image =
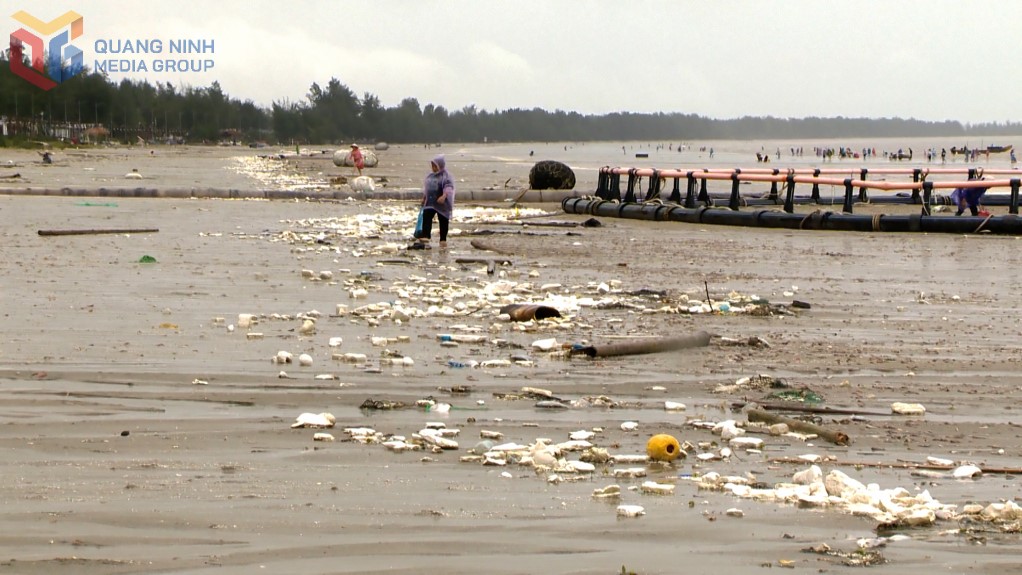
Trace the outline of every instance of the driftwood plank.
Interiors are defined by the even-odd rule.
[[[80,235],[111,234],[124,234],[155,233],[160,231],[154,228],[134,228],[130,229],[83,229],[61,230],[38,230],[38,235],[43,236],[57,236]]]
[[[790,430],[806,433],[814,434],[828,441],[837,445],[847,445],[851,442],[848,435],[840,431],[830,430],[817,425],[794,419],[785,417],[760,410],[748,410],[747,417],[750,422],[760,422],[770,425],[778,423],[783,423],[787,425]]]

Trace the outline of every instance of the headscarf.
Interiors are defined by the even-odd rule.
[[[433,158],[432,163],[436,165],[438,169],[436,173],[431,172],[426,176],[423,187],[423,193],[425,200],[424,207],[433,209],[439,214],[450,219],[453,211],[455,189],[453,177],[446,169],[445,157],[441,154]],[[446,197],[444,203],[438,203],[437,199],[446,190]]]

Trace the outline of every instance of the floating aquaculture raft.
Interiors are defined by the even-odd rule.
[[[836,178],[829,174],[849,174],[849,169],[765,170],[665,170],[605,167],[601,169],[595,198],[565,198],[561,207],[568,213],[660,221],[794,229],[856,231],[968,233],[985,232],[999,234],[1022,235],[1022,218],[1018,217],[1020,178],[987,179],[981,170],[961,168],[929,170],[872,170],[873,174],[912,174],[912,181],[866,180],[867,169],[857,170],[856,177]],[[950,197],[935,194],[934,189],[1007,188],[1009,193],[987,193],[983,198],[984,205],[1008,205],[1008,215],[966,216],[934,216],[930,208],[935,205],[951,205]],[[823,204],[819,192],[819,185],[842,186],[842,212],[816,210],[810,213],[795,213],[794,204]],[[918,204],[921,212],[907,215],[853,214],[854,204],[865,203]],[[740,192],[742,182],[771,182],[771,192],[750,197]],[[731,194],[724,196],[707,192],[707,181],[731,181]],[[932,174],[950,176],[967,175],[967,180],[930,181],[926,178]],[[795,196],[795,183],[813,184],[810,196]],[[987,170],[986,175],[1021,175],[1015,170]],[[869,197],[869,189],[897,193],[893,195]],[[759,208],[742,211],[742,206],[777,206],[772,209]],[[640,187],[644,178],[649,183],[644,195]],[[627,176],[627,186],[622,190],[622,176]],[[783,195],[778,189],[778,184],[785,186]]]

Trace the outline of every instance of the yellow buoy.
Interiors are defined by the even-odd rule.
[[[667,434],[659,434],[651,437],[647,444],[647,454],[650,459],[657,461],[670,462],[680,457],[684,457],[685,454],[676,438]]]

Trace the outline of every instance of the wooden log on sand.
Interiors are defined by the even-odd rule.
[[[65,230],[38,230],[38,235],[43,236],[57,236],[80,235],[113,234],[125,234],[154,233],[159,232],[159,229],[151,228],[139,228],[135,229],[87,229]]]
[[[750,422],[760,422],[770,425],[781,423],[786,424],[790,430],[805,433],[814,434],[828,441],[837,445],[850,445],[850,439],[848,435],[842,432],[833,430],[826,429],[817,425],[799,420],[785,417],[760,410],[752,410],[747,411],[747,417]]]
[[[471,240],[470,243],[473,248],[485,251],[491,251],[498,254],[503,255],[513,255],[513,252],[494,247],[480,240]]]

